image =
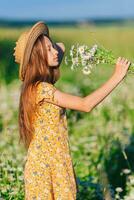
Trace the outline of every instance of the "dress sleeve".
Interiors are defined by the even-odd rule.
[[[52,84],[47,82],[40,82],[37,87],[37,95],[36,102],[37,104],[43,101],[44,100],[51,103],[56,103],[56,100],[54,98],[54,92],[56,91],[56,87]]]

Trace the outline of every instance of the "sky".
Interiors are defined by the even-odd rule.
[[[134,0],[11,0],[1,0],[0,5],[0,18],[7,19],[24,20],[28,19],[29,20],[33,19],[38,20],[36,19],[51,20],[84,20],[88,18],[117,18],[115,17],[124,18],[134,18]]]

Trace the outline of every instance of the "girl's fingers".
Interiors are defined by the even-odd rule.
[[[117,61],[117,65],[121,60],[121,57],[118,57]]]
[[[118,60],[119,62],[121,59],[121,57],[119,57]]]
[[[130,60],[127,64],[128,67],[131,63]]]
[[[129,61],[126,59],[124,63],[127,67],[128,66],[130,65],[130,61]]]
[[[131,64],[129,62],[131,61],[128,61],[128,59],[123,58],[122,64],[124,65],[128,65],[128,63]]]
[[[125,66],[128,62],[128,60],[126,58],[124,61]]]
[[[123,57],[122,60],[122,64],[125,64],[126,59]]]
[[[124,62],[124,58],[122,57],[119,62],[121,64],[125,63]]]
[[[127,64],[129,61],[126,59],[125,63]]]
[[[118,57],[117,62],[117,64],[119,64],[128,66],[132,63],[125,58],[123,57]]]

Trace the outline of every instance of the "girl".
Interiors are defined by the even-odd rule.
[[[127,59],[119,57],[116,64],[115,69],[110,79],[98,89],[94,92],[84,97],[75,96],[60,90],[54,85],[60,76],[60,65],[65,51],[65,47],[63,43],[53,43],[49,35],[49,30],[47,26],[44,22],[38,22],[28,31],[21,35],[16,44],[14,56],[15,56],[15,61],[20,64],[19,71],[19,77],[22,82],[19,107],[19,119],[18,117],[19,127],[20,139],[24,144],[27,150],[27,158],[24,170],[25,194],[25,200],[75,200],[78,187],[70,151],[66,113],[66,109],[72,109],[84,112],[89,112],[99,104],[124,78],[127,73],[130,63]]]

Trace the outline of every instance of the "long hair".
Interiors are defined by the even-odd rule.
[[[19,134],[19,143],[22,142],[27,150],[33,137],[34,127],[33,129],[32,120],[32,116],[33,116],[36,109],[35,99],[36,91],[36,87],[40,82],[45,81],[53,84],[58,80],[60,75],[59,66],[53,67],[48,66],[47,58],[46,47],[44,40],[44,35],[40,35],[34,44],[29,61],[28,65],[26,66],[25,77],[20,89],[19,110],[18,116]],[[52,41],[50,38],[49,39]]]

